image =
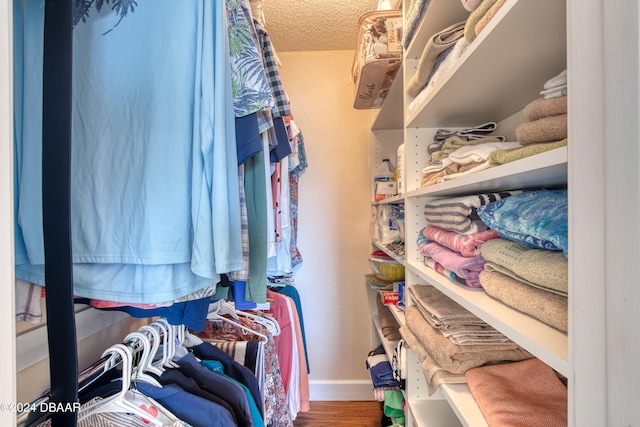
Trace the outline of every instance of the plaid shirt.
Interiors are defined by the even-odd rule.
[[[285,92],[282,84],[277,66],[277,60],[268,33],[255,19],[254,21],[263,55],[263,64],[267,78],[271,85],[275,102],[275,107],[271,113],[274,118],[284,117],[290,115],[290,112]]]

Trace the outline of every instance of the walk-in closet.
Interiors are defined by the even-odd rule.
[[[640,275],[640,8],[630,0],[358,0],[352,1],[288,0],[11,0],[0,4],[0,271],[2,286],[0,424],[24,427],[99,426],[291,427],[326,424],[336,406],[332,425],[432,427],[537,426],[640,426],[640,334],[640,291],[633,280]]]

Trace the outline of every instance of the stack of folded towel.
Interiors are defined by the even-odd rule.
[[[464,35],[467,43],[472,43],[475,39],[504,4],[507,0],[461,0],[465,9],[471,12],[465,24]]]
[[[420,360],[427,382],[429,394],[433,394],[439,385],[445,383],[465,383],[464,375],[467,370],[487,364],[492,364],[529,359],[532,355],[506,337],[431,286],[411,286],[406,289],[415,305],[407,307],[405,314],[406,324],[399,329],[402,337]]]

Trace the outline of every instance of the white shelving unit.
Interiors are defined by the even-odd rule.
[[[513,340],[562,375],[571,378],[573,374],[569,334],[561,332],[490,297],[483,291],[464,287],[451,281],[424,265],[418,251],[416,237],[426,223],[423,212],[424,204],[430,199],[513,189],[544,188],[567,188],[569,181],[569,158],[567,146],[421,189],[422,168],[428,163],[427,147],[437,129],[470,127],[491,121],[498,123],[497,133],[515,139],[515,128],[523,119],[521,111],[530,102],[537,98],[545,82],[567,67],[567,8],[565,0],[508,0],[479,36],[470,44],[453,67],[439,80],[440,84],[420,105],[408,107],[414,99],[405,93],[404,86],[412,78],[425,45],[431,36],[450,25],[467,19],[469,14],[458,0],[430,0],[425,16],[404,56],[401,78],[397,78],[382,108],[372,113],[371,134],[371,170],[384,158],[394,159],[398,146],[405,142],[405,193],[371,205],[404,203],[405,212],[405,258],[393,257],[405,264],[407,285],[432,285]],[[438,426],[459,425],[476,427],[487,425],[466,384],[449,384],[440,386],[436,394],[428,396],[425,380],[419,363],[413,354],[408,374],[406,391],[408,426]],[[402,312],[394,310],[400,323],[404,322]],[[409,0],[405,0],[404,11],[408,10]],[[380,329],[374,318],[374,328]]]

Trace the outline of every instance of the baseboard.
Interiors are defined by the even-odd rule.
[[[370,380],[309,380],[310,401],[369,401],[374,399],[372,384]]]

